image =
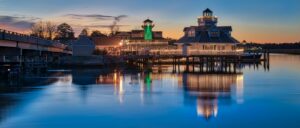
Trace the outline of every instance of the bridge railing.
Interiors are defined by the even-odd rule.
[[[65,45],[57,41],[52,41],[40,38],[33,36],[22,34],[1,29],[0,30],[0,39],[3,40],[8,40],[13,41],[24,42],[34,44],[46,46],[60,48],[60,49],[64,49],[68,46],[66,45]]]
[[[13,62],[19,62],[20,61],[20,57],[18,56],[0,56],[0,63]]]

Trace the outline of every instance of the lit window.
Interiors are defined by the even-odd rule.
[[[189,30],[188,33],[188,37],[195,37],[195,30]]]
[[[209,33],[210,37],[219,37],[219,35],[220,35],[218,31],[210,31]]]

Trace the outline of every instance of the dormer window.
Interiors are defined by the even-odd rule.
[[[220,32],[218,31],[210,31],[209,34],[210,37],[219,37],[220,36]]]
[[[189,32],[187,33],[188,37],[195,37],[195,31],[196,30],[192,29],[187,31]]]

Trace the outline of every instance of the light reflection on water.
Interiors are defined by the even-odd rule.
[[[153,73],[147,73],[139,71],[134,71],[126,69],[108,69],[70,70],[52,71],[41,77],[33,76],[13,82],[1,80],[0,97],[0,127],[62,127],[66,126],[71,127],[231,127],[281,127],[285,126],[294,127],[299,127],[299,123],[300,105],[300,87],[298,87],[298,82],[300,74],[297,67],[300,63],[300,56],[288,55],[272,55],[271,60],[270,71],[264,69],[264,65],[245,65],[239,72],[233,73],[186,73],[183,66],[180,73],[173,73],[171,66],[154,67]],[[157,71],[154,69],[159,69],[163,71]],[[235,119],[235,123],[231,122]]]

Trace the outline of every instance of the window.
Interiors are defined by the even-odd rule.
[[[188,37],[195,37],[195,31],[196,30],[192,29],[188,31]]]
[[[210,31],[209,34],[210,37],[219,37],[220,33],[219,35],[219,31]]]

